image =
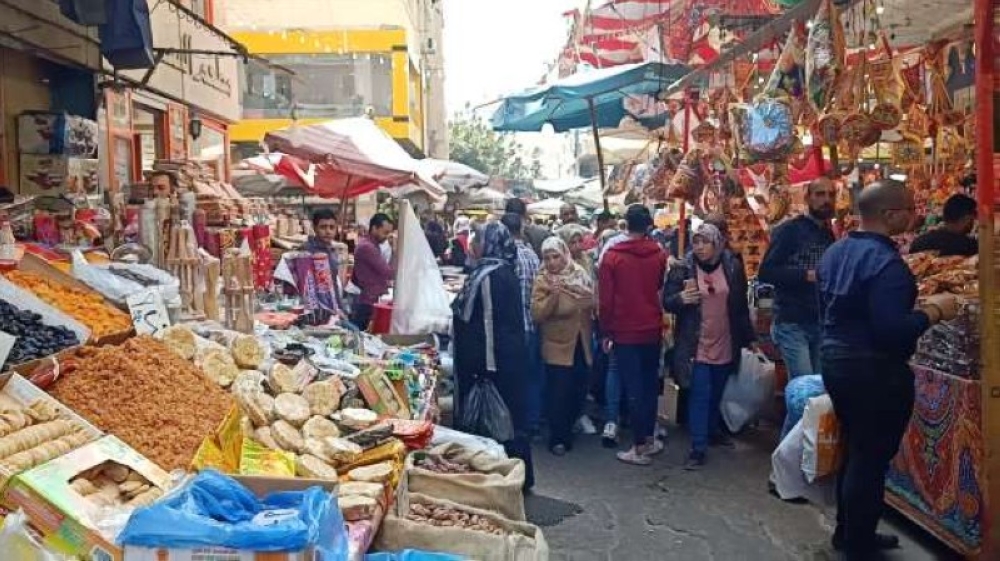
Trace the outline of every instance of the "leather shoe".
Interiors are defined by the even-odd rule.
[[[874,549],[879,550],[888,550],[900,548],[900,541],[897,535],[876,533],[874,537],[873,544]],[[847,545],[844,539],[841,535],[835,533],[832,539],[832,545],[835,550],[840,551],[845,550]]]

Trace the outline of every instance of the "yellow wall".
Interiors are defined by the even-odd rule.
[[[422,125],[414,127],[410,124],[422,122],[422,114],[412,115],[410,109],[410,64],[407,47],[405,30],[398,28],[388,29],[295,30],[260,32],[232,32],[233,37],[245,45],[251,53],[262,55],[348,53],[384,53],[392,55],[393,87],[392,117],[376,119],[378,123],[386,132],[399,141],[409,143],[422,150],[424,146]],[[260,142],[266,132],[289,126],[292,122],[288,119],[255,119],[241,121],[230,127],[231,142]],[[312,123],[318,120],[300,119],[299,123]]]

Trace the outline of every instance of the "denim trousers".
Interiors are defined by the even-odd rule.
[[[779,350],[788,371],[789,379],[811,374],[821,374],[821,366],[819,349],[821,337],[820,329],[817,324],[785,323],[774,323],[771,330],[772,338]]]
[[[528,370],[527,407],[527,426],[530,433],[535,434],[540,430],[544,406],[544,400],[546,389],[546,369],[541,356],[541,339],[537,329],[532,332],[528,333],[526,338],[528,355],[526,362],[526,366]]]
[[[580,415],[586,398],[588,377],[589,373],[582,341],[577,344],[572,367],[546,364],[547,377],[546,400],[546,408],[550,434],[549,443],[550,448],[557,445],[572,446],[574,424]]]
[[[727,380],[734,373],[735,369],[733,364],[713,365],[695,362],[692,369],[688,400],[688,428],[692,441],[692,451],[698,453],[705,453],[708,449],[710,437],[719,432],[721,419],[720,405]]]
[[[614,352],[608,357],[605,384],[605,422],[613,422],[617,424],[621,415],[622,387],[618,366],[618,362]]]
[[[655,431],[658,400],[659,374],[661,347],[660,343],[635,345],[615,344],[613,352],[617,365],[617,370],[628,400],[634,446],[643,446],[651,442]]]

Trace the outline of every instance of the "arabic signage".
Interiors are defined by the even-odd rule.
[[[171,3],[154,0],[149,0],[154,47],[180,51],[166,55],[150,77],[147,86],[150,90],[186,103],[228,121],[237,121],[240,117],[238,71],[240,62],[238,57],[191,54],[190,50],[201,51],[232,52],[232,46],[216,32],[190,19],[171,7]],[[145,74],[146,70],[122,71],[130,79],[141,80]]]

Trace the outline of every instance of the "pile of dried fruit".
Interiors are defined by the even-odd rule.
[[[473,472],[472,468],[468,465],[455,462],[439,457],[428,454],[417,457],[414,463],[416,467],[433,472],[441,474],[461,474]]]
[[[166,470],[187,468],[203,439],[214,432],[226,416],[233,403],[230,394],[205,378],[194,365],[178,356],[159,341],[144,336],[132,339],[119,346],[80,349],[77,354],[77,369],[58,379],[49,390],[54,397],[101,429],[116,436]]]
[[[482,532],[495,535],[503,535],[507,532],[497,524],[485,517],[442,505],[412,503],[406,517],[409,520],[440,527],[451,527]]]
[[[70,487],[76,492],[97,506],[126,506],[136,508],[148,505],[155,501],[163,495],[163,491],[154,485],[140,474],[123,465],[112,462],[108,462],[80,474],[71,482]]]
[[[9,472],[14,473],[26,470],[62,455],[92,440],[95,435],[87,431],[77,422],[63,418],[55,407],[49,402],[38,400],[25,407],[5,397],[0,403],[0,467]]]
[[[20,309],[6,301],[0,300],[0,330],[17,338],[4,366],[20,364],[55,354],[60,351],[80,343],[76,334],[65,326],[53,326],[43,323],[42,318],[39,314],[29,311]]]
[[[11,271],[6,276],[11,282],[30,291],[40,299],[70,316],[90,329],[92,339],[96,340],[131,329],[131,318],[126,314],[108,305],[98,294],[55,283],[38,274],[20,271]]]

